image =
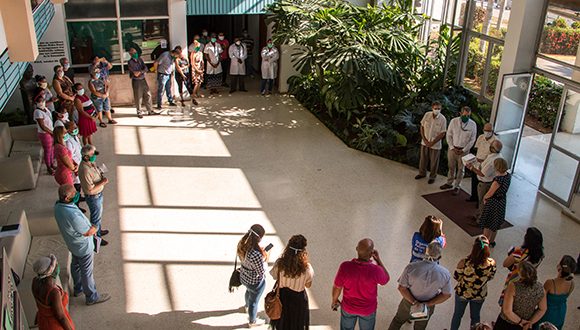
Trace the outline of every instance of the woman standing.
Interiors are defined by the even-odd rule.
[[[511,180],[511,174],[507,173],[508,167],[507,162],[502,158],[498,158],[494,160],[494,166],[496,171],[496,175],[490,188],[483,198],[484,205],[480,219],[480,225],[483,230],[483,234],[490,240],[490,245],[492,248],[496,246],[495,239],[497,233],[505,219],[507,199],[507,194]]]
[[[490,257],[489,241],[483,234],[476,238],[470,255],[459,262],[453,276],[457,282],[455,289],[455,308],[451,324],[451,330],[459,330],[461,321],[468,303],[470,307],[471,329],[480,322],[480,312],[487,295],[487,283],[494,278],[497,269],[495,260]]]
[[[97,113],[96,109],[93,104],[89,97],[85,93],[85,91],[81,83],[77,83],[74,85],[74,89],[77,95],[76,95],[74,103],[77,110],[79,114],[78,126],[80,135],[82,136],[83,145],[92,144],[92,136],[97,130],[96,121]]]
[[[57,98],[53,96],[53,95],[48,87],[48,83],[46,77],[40,75],[36,75],[35,78],[38,88],[36,95],[37,93],[37,96],[40,91],[44,91],[44,96],[46,103],[46,107],[50,112],[54,112],[55,111],[55,107],[54,102],[58,100]]]
[[[101,77],[100,69],[95,68],[90,72],[91,78],[88,83],[91,94],[91,100],[97,111],[97,117],[99,121],[99,126],[104,128],[108,126],[103,121],[103,113],[104,111],[108,121],[107,124],[116,124],[117,122],[112,119],[110,102],[109,95],[109,85],[108,81]]]
[[[72,159],[72,154],[66,145],[66,142],[70,137],[63,125],[55,128],[53,133],[55,149],[55,157],[57,161],[57,167],[54,175],[56,181],[59,185],[68,184],[73,185],[75,173],[78,171],[78,165]]]
[[[301,235],[294,235],[290,239],[282,255],[276,262],[270,273],[274,279],[278,280],[280,298],[282,306],[281,318],[277,320],[271,320],[271,324],[274,329],[289,330],[307,329],[309,326],[309,308],[308,297],[305,288],[310,288],[313,280],[314,272],[312,267],[308,260],[308,254],[306,250],[307,242],[306,238]]]
[[[38,136],[44,151],[44,161],[47,167],[47,170],[50,175],[54,175],[55,168],[54,164],[53,131],[52,115],[46,106],[45,95],[41,92],[34,98],[35,108],[33,115],[35,122],[36,120]]]
[[[67,308],[69,298],[67,293],[57,284],[57,279],[60,273],[60,269],[55,256],[51,254],[50,256],[40,258],[33,264],[33,269],[37,276],[33,279],[32,286],[32,292],[34,296],[38,310],[36,321],[40,330],[56,330],[60,329],[71,330],[75,329],[74,325]]]
[[[200,87],[203,82],[204,70],[204,62],[201,44],[196,38],[193,43],[193,49],[190,56],[190,61],[192,69],[192,83],[193,87],[192,96],[192,103],[197,106],[198,104],[194,97],[199,98],[201,97],[199,93]]]
[[[65,108],[69,115],[69,118],[72,118],[76,123],[78,120],[78,115],[75,117],[74,110],[75,93],[73,90],[73,84],[69,78],[64,75],[64,68],[60,65],[54,66],[55,75],[53,79],[53,87],[57,95],[61,107]]]
[[[262,76],[260,91],[262,95],[271,94],[273,87],[274,80],[277,76],[277,62],[279,58],[279,54],[278,50],[274,47],[272,39],[268,39],[266,47],[265,46],[261,52],[262,62],[261,66]]]
[[[230,93],[232,93],[238,90],[240,91],[247,92],[244,79],[246,74],[245,69],[246,71],[245,61],[247,58],[247,51],[245,45],[241,42],[240,38],[235,38],[234,44],[229,47],[229,56],[231,60],[230,69],[231,82]]]
[[[190,96],[192,92],[191,87],[189,82],[190,80],[189,63],[187,57],[181,54],[179,58],[176,58],[175,62],[175,66],[176,70],[175,77],[177,84],[178,89],[180,96],[182,106],[185,106],[183,95],[184,84]],[[193,100],[193,95],[192,98]]]
[[[556,278],[548,280],[544,283],[544,288],[547,293],[547,311],[538,323],[549,322],[554,325],[559,329],[563,329],[566,316],[567,304],[567,300],[574,289],[574,275],[577,265],[573,257],[565,254],[557,266],[558,275]]]
[[[445,236],[442,231],[442,219],[429,215],[425,219],[418,232],[415,232],[412,238],[412,254],[410,262],[420,261],[424,259],[426,250],[429,243],[435,240],[440,243],[441,247],[446,247],[446,240]]]
[[[222,86],[222,74],[223,70],[220,61],[220,55],[223,51],[220,45],[217,41],[215,33],[211,37],[210,43],[204,45],[204,52],[206,57],[207,65],[206,71],[207,75],[207,79],[206,86],[210,90],[210,94],[215,94],[219,93],[217,88]]]
[[[511,248],[502,265],[510,270],[505,282],[503,291],[499,300],[499,305],[502,306],[504,293],[508,285],[519,280],[518,264],[524,261],[528,261],[533,266],[537,268],[544,258],[543,245],[543,237],[541,232],[535,227],[528,228],[524,237],[524,242],[522,246]]]
[[[505,302],[502,307],[502,310],[496,321],[494,330],[512,330],[529,329],[540,320],[546,310],[546,294],[541,284],[537,280],[537,275],[536,268],[529,262],[523,260],[518,266],[520,277],[518,281],[509,284],[506,290],[505,297]]]
[[[249,316],[249,327],[257,326],[257,319],[258,303],[265,287],[265,274],[264,262],[267,261],[267,253],[259,244],[265,233],[264,228],[258,224],[254,224],[244,236],[240,240],[237,247],[237,255],[241,261],[240,279],[242,284],[246,287],[245,299],[245,303]]]

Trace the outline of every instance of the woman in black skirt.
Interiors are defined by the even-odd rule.
[[[507,172],[508,168],[507,162],[502,158],[497,158],[494,162],[494,166],[496,171],[496,175],[490,188],[483,199],[484,205],[480,219],[480,225],[483,230],[483,234],[487,237],[490,242],[490,247],[495,247],[495,237],[502,224],[505,219],[507,199],[507,194],[511,180],[511,175]]]
[[[294,235],[290,239],[282,255],[276,262],[270,273],[278,281],[280,289],[280,298],[282,305],[282,309],[281,318],[277,320],[271,320],[272,329],[288,330],[309,329],[309,310],[308,297],[305,289],[311,287],[314,274],[313,268],[308,261],[308,254],[306,250],[307,241],[305,237],[301,235]]]

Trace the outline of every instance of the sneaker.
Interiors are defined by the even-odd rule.
[[[415,176],[415,180],[418,180],[426,177],[426,175],[419,175],[421,174]]]
[[[435,179],[431,178],[428,180],[428,184],[433,184],[435,181]]]
[[[441,186],[440,187],[441,190],[445,190],[453,188],[453,186],[449,184],[445,183],[447,184],[445,184]]]
[[[105,235],[109,234],[110,231],[108,230],[101,230],[101,236],[105,236]]]
[[[263,325],[265,324],[265,320],[260,319],[256,319],[254,322],[250,322],[248,323],[248,327],[251,328]]]
[[[86,302],[86,305],[93,305],[101,303],[108,301],[111,297],[110,294],[106,293],[101,293],[103,294],[100,294],[98,299],[96,301],[92,302]]]

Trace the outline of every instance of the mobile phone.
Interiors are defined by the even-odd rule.
[[[265,251],[269,251],[271,248],[272,250],[273,244],[271,243],[265,247]]]

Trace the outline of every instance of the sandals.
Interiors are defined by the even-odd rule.
[[[100,122],[102,123],[99,123],[99,126],[103,128],[106,128],[107,126],[104,122]]]
[[[117,121],[116,121],[112,119],[108,121],[108,124],[117,124]]]

